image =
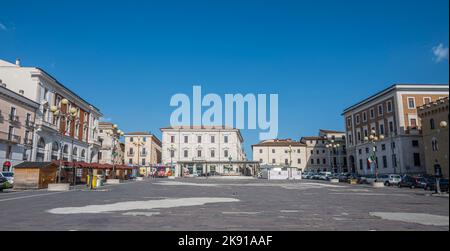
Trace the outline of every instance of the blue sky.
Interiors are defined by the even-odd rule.
[[[0,21],[0,58],[13,61],[18,57],[24,66],[39,66],[53,75],[66,85],[101,109],[106,119],[115,122],[125,131],[150,131],[160,136],[159,128],[168,125],[172,109],[169,105],[170,97],[177,93],[192,93],[192,85],[202,85],[204,93],[279,93],[279,137],[297,139],[306,135],[316,135],[319,129],[342,129],[344,124],[341,114],[344,108],[394,83],[448,83],[449,0],[415,1],[349,1],[322,0],[316,1],[139,1],[135,0],[119,1],[56,1],[42,0],[38,1],[2,1]],[[244,131],[247,154],[251,156],[250,145],[258,141],[258,131]],[[439,61],[432,50],[441,44],[439,57]]]

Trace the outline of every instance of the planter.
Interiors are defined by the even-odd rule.
[[[358,184],[358,180],[356,179],[350,179],[348,182],[349,184],[354,185]]]
[[[372,185],[372,187],[377,188],[381,188],[385,187],[384,183],[382,182],[373,182]]]
[[[109,179],[106,181],[106,185],[107,183],[108,185],[111,184],[120,184],[121,183],[120,179]]]
[[[70,189],[70,184],[68,183],[50,183],[52,184],[48,184],[48,186],[47,190],[50,191],[69,191]]]
[[[339,183],[339,179],[331,179],[330,182],[333,183]]]

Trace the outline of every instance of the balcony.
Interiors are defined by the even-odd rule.
[[[4,132],[0,132],[0,140],[5,141],[10,143],[19,144],[21,143],[21,137],[13,134]]]
[[[130,157],[132,157],[136,154],[133,152],[127,152],[127,156]]]
[[[32,139],[30,139],[24,138],[23,143],[25,146],[31,147],[33,143]]]
[[[13,114],[9,114],[9,120],[11,124],[16,124],[20,123],[19,118],[20,117]]]
[[[140,157],[146,157],[148,154],[148,152],[140,152],[139,156],[140,154]]]
[[[25,122],[25,126],[29,128],[30,128],[34,127],[35,123],[36,122],[27,119]]]

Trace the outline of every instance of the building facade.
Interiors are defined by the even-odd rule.
[[[221,126],[216,127],[212,126],[180,126],[176,127],[161,128],[162,136],[162,160],[163,164],[175,167],[175,176],[180,176],[191,175],[196,176],[214,172],[222,174],[236,174],[241,173],[247,161],[243,146],[243,139],[240,130]]]
[[[262,141],[256,145],[252,145],[253,160],[260,162],[260,166],[275,166],[294,167],[303,172],[306,169],[307,161],[306,144],[296,141],[289,139],[275,139],[269,140]]]
[[[14,166],[24,161],[29,161],[31,158],[34,130],[36,112],[39,107],[39,104],[2,86],[0,81],[0,163],[4,171],[12,171]]]
[[[300,141],[306,146],[306,170],[314,172],[332,172],[337,173],[348,172],[346,156],[346,151],[345,132],[330,130],[325,130],[321,129],[318,136],[302,137]]]
[[[100,110],[89,103],[62,84],[48,73],[41,69],[36,67],[22,67],[17,59],[15,64],[0,60],[0,78],[5,87],[39,104],[36,114],[35,125],[35,130],[30,160],[40,162],[61,159],[68,161],[98,162],[98,153],[101,147],[98,138],[98,123],[101,116]],[[53,106],[57,107],[62,114],[73,109],[76,111],[75,116],[73,120],[67,119],[61,116],[55,116],[51,109]],[[63,102],[67,99],[68,103]]]
[[[99,122],[99,136],[101,147],[99,154],[99,163],[105,164],[118,165],[124,165],[124,150],[120,141],[122,135],[120,131],[117,126],[112,123],[106,122]]]
[[[379,174],[395,173],[399,174],[410,173],[425,173],[425,163],[423,142],[421,133],[422,125],[417,113],[417,107],[430,103],[448,96],[449,92],[448,85],[430,85],[396,84],[344,110],[343,115],[345,119],[347,155],[350,170],[361,175],[374,174],[377,170]],[[373,132],[381,139],[374,143],[367,140]],[[375,161],[368,161],[371,156],[375,156]]]
[[[125,160],[125,164],[136,166],[147,167],[161,163],[161,149],[162,145],[160,140],[154,135],[150,133],[144,132],[131,132],[124,135],[125,139],[125,151],[124,155]]]
[[[447,97],[427,104],[418,108],[418,115],[421,120],[424,150],[425,154],[425,165],[427,174],[431,175],[435,175],[435,166],[439,164],[443,177],[447,179],[449,178],[449,128],[448,124],[449,120],[449,98]]]

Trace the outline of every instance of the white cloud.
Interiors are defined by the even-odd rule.
[[[7,31],[7,28],[4,24],[0,22],[0,30]]]
[[[433,47],[433,53],[435,57],[435,61],[437,62],[441,62],[449,59],[449,49],[448,47],[444,47],[444,46],[442,43],[435,47]]]

